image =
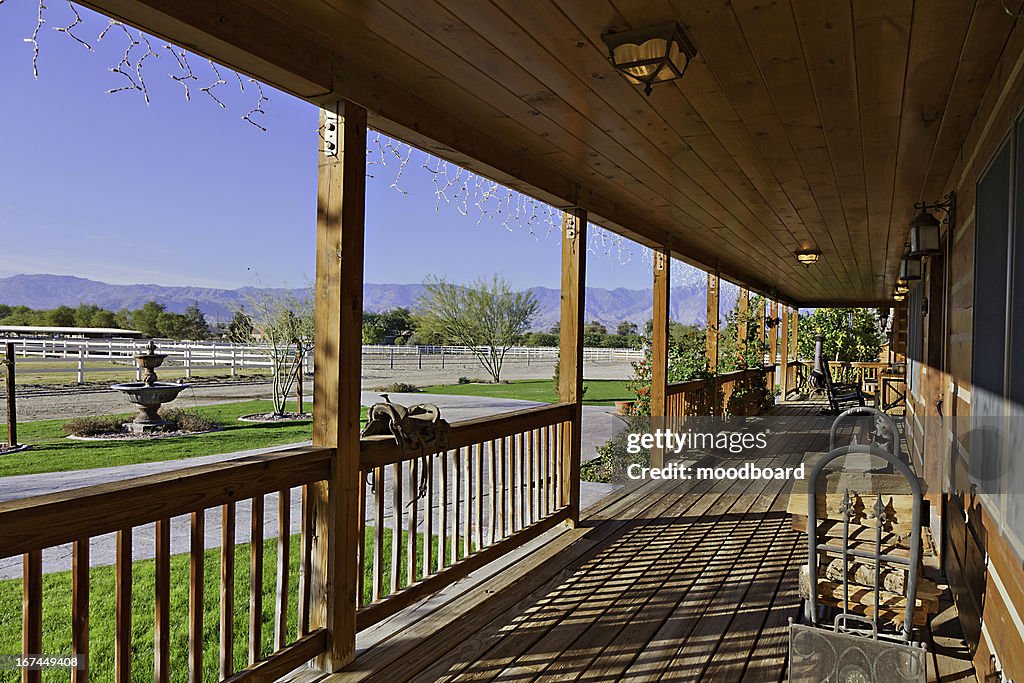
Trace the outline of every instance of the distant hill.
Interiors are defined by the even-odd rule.
[[[222,321],[230,318],[234,312],[245,305],[256,289],[248,287],[233,290],[198,287],[174,287],[149,284],[115,285],[72,276],[36,274],[0,278],[0,304],[23,305],[36,309],[50,309],[61,305],[74,306],[85,303],[115,310],[123,308],[134,309],[153,299],[172,311],[180,312],[196,301],[209,319]],[[608,289],[588,287],[586,293],[586,321],[597,320],[612,328],[624,319],[642,325],[652,316],[652,290]],[[380,311],[402,306],[412,308],[422,292],[422,286],[415,284],[368,284],[364,285],[364,305],[367,311]],[[699,322],[705,318],[705,295],[702,283],[688,283],[671,291],[671,319],[685,323]],[[558,322],[560,294],[557,289],[534,286],[531,290],[540,302],[540,313],[534,324],[534,329],[545,329]],[[731,306],[735,299],[735,289],[722,288],[723,303]],[[269,292],[284,294],[290,291],[282,289],[268,289]],[[291,294],[302,295],[302,290],[290,290]]]

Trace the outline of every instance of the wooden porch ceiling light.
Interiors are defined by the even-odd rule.
[[[643,86],[646,96],[651,94],[653,84],[678,79],[683,75],[689,63],[696,55],[696,49],[675,22],[655,26],[620,32],[612,32],[602,35],[603,42],[607,45],[613,66],[631,82]]]
[[[809,266],[815,264],[819,259],[821,255],[820,250],[814,249],[802,249],[794,252],[795,256],[800,263],[805,266]]]

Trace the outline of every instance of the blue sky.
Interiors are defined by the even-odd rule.
[[[92,53],[54,27],[66,26],[75,19],[67,3],[50,0],[39,35],[38,80],[33,77],[31,36],[36,23],[36,4],[28,0],[9,0],[0,5],[0,131],[0,276],[41,272],[76,275],[109,282],[236,287],[252,284],[301,286],[314,276],[317,110],[311,105],[266,88],[265,115],[253,115],[268,133],[241,119],[258,101],[256,86],[243,77],[244,93],[232,71],[220,70],[225,83],[211,89],[225,108],[200,89],[217,81],[207,61],[192,57],[191,101],[185,101],[183,86],[169,75],[183,73],[162,41],[152,40],[153,56],[144,61],[143,76],[151,105],[135,90],[105,93],[129,82],[112,71],[131,42],[119,27],[112,27],[101,42],[96,38],[108,22],[100,16],[79,7],[83,22],[74,32],[93,47]],[[385,150],[388,167],[371,166],[367,200],[366,282],[414,283],[433,273],[461,283],[500,271],[517,286],[558,286],[559,252],[557,233],[547,237],[544,225],[536,238],[515,222],[507,229],[469,204],[466,217],[446,201],[435,211],[434,173],[423,167],[423,153],[415,153],[398,182],[407,195],[391,187],[398,168],[393,152]],[[625,251],[613,244],[590,255],[589,285],[603,287],[650,288],[650,266],[637,244]],[[147,50],[141,45],[132,48],[129,72],[135,77],[134,63]]]

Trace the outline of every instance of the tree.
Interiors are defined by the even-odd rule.
[[[203,340],[209,338],[209,325],[197,302],[195,302],[186,308],[183,314],[185,319],[184,324],[184,330],[186,334],[184,338],[194,340]]]
[[[229,341],[240,343],[248,343],[252,341],[253,337],[253,326],[252,321],[248,315],[242,310],[236,310],[230,322],[228,323],[226,336]]]
[[[412,312],[407,308],[399,307],[391,310],[377,313],[368,312],[363,314],[362,331],[362,340],[364,344],[379,344],[386,343],[389,337],[394,338],[396,343],[398,338],[406,339],[414,334],[415,324]]]
[[[469,286],[459,286],[437,278],[430,278],[424,284],[425,291],[417,304],[419,329],[426,334],[435,333],[456,344],[469,347],[496,384],[501,381],[501,372],[506,353],[527,330],[539,307],[536,297],[530,292],[514,292],[508,282],[496,275],[491,282],[480,279]]]
[[[313,349],[314,317],[313,292],[303,298],[267,294],[265,290],[259,289],[248,301],[249,314],[241,314],[247,317],[250,323],[248,330],[237,314],[236,334],[248,334],[247,342],[256,344],[256,349],[267,356],[271,363],[274,415],[284,415],[288,398],[294,390],[299,369],[303,365],[306,355]]]
[[[819,333],[823,335],[823,359],[843,361],[877,361],[885,338],[880,322],[877,310],[872,308],[818,308],[810,316],[800,318],[798,329],[798,349],[801,358],[814,358],[815,335]]]
[[[596,321],[592,321],[585,324],[583,330],[583,343],[585,347],[601,347],[608,333],[607,328],[601,323]]]
[[[638,335],[639,331],[636,323],[629,321],[621,321],[616,330],[616,335],[627,336],[631,336]]]
[[[130,313],[129,317],[131,325],[146,336],[151,337],[160,337],[162,333],[160,326],[161,318],[165,316],[166,312],[165,306],[154,301],[149,301],[140,308]]]

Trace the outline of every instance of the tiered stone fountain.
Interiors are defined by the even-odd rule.
[[[167,354],[157,354],[154,342],[150,341],[146,349],[147,353],[139,354],[133,356],[140,369],[145,371],[142,381],[111,385],[113,389],[124,393],[130,402],[138,406],[138,413],[133,421],[125,425],[126,430],[139,435],[161,430],[170,424],[159,416],[158,412],[161,406],[176,399],[179,393],[191,385],[186,384],[159,382],[155,371],[167,358]]]

